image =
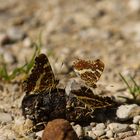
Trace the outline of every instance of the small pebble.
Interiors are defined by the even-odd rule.
[[[85,126],[87,127],[83,127],[84,131],[91,131],[92,127],[90,126]]]
[[[92,138],[94,140],[97,138],[97,137],[93,131],[89,131],[88,134],[88,136]]]
[[[92,129],[92,127],[90,126],[85,126],[87,127],[83,127],[84,134],[87,135],[89,131],[93,130]]]
[[[112,130],[108,130],[106,133],[106,137],[109,138],[113,137],[113,133]]]
[[[131,124],[128,126],[134,130],[137,130],[138,129],[138,125],[134,124]]]
[[[134,116],[133,121],[133,123],[138,124],[140,121],[140,115],[136,116]]]
[[[90,125],[90,126],[95,127],[96,125],[96,123],[95,122],[91,122]]]
[[[16,27],[11,27],[13,28],[8,29],[7,34],[9,38],[13,41],[15,41],[22,40],[26,35],[25,34],[20,28]]]
[[[39,137],[42,137],[43,131],[44,130],[38,132],[35,134]]]
[[[78,78],[71,78],[68,82],[65,89],[67,95],[69,95],[72,90],[77,90],[81,88],[81,84],[80,86],[81,82],[80,84],[81,80],[80,82]]]
[[[12,121],[12,118],[10,114],[8,113],[6,113],[0,112],[0,122],[8,122]]]
[[[30,47],[32,44],[32,42],[30,38],[26,37],[23,41],[23,45],[26,47]]]
[[[79,137],[83,136],[84,133],[82,127],[81,126],[77,124],[78,125],[73,126],[73,128],[78,136]]]
[[[115,123],[111,123],[107,126],[111,129],[109,130],[112,130],[113,133],[118,133],[123,132],[127,130],[128,130],[129,127],[128,124]]]
[[[131,118],[135,115],[133,113],[134,112],[134,108],[136,108],[137,106],[136,104],[132,104],[132,105],[122,105],[118,109],[116,114],[119,120],[124,121],[127,120]],[[140,108],[139,108],[140,109]],[[140,110],[139,111],[140,111]]]
[[[93,132],[97,137],[101,136],[105,134],[105,130],[101,130],[103,129],[99,130],[94,130]]]
[[[105,124],[104,123],[100,123],[96,125],[96,130],[105,129]]]
[[[15,56],[11,53],[7,51],[5,52],[4,53],[3,58],[4,56],[4,61],[7,63],[14,64],[12,63],[16,62],[16,60]]]
[[[140,135],[135,135],[137,136],[131,136],[124,139],[122,140],[140,140]]]
[[[122,132],[117,134],[117,137],[119,137],[119,139],[123,139],[127,137],[135,135],[134,134],[134,132],[132,131],[128,131],[126,132]]]

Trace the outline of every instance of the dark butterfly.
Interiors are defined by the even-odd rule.
[[[37,94],[43,91],[49,92],[54,89],[55,89],[58,83],[58,80],[56,80],[50,64],[48,59],[46,55],[45,54],[41,54],[35,58],[35,63],[30,75],[29,76],[23,83],[23,88],[27,95],[30,94]]]

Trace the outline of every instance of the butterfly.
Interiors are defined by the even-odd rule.
[[[37,94],[44,91],[46,92],[50,92],[51,90],[55,89],[59,81],[55,79],[55,77],[52,69],[48,59],[46,55],[45,54],[41,54],[35,58],[35,62],[32,70],[30,75],[29,76],[23,83],[23,89],[26,93],[26,95],[33,94]]]
[[[79,77],[84,81],[86,85],[92,88],[96,88],[97,86],[96,84],[99,79],[100,78],[102,73],[104,69],[104,63],[100,60],[98,59],[94,61],[88,60],[77,59],[73,64],[73,66],[74,70]],[[102,108],[111,107],[117,104],[115,103],[117,102],[113,101],[110,97],[102,97],[98,95],[95,95],[91,89],[84,86],[85,87],[82,87],[78,90],[74,90],[73,89],[72,94],[76,96],[78,100],[82,102],[88,108],[93,110],[97,108]]]
[[[98,59],[94,61],[78,59],[73,63],[73,66],[74,70],[79,77],[80,75],[80,78],[84,81],[86,85],[90,87],[95,88],[97,87],[96,84],[100,77],[104,69],[104,63],[100,60]]]
[[[45,124],[50,120],[58,117],[58,118],[62,117],[62,119],[65,115],[65,109],[66,103],[65,94],[65,90],[63,89],[57,88],[59,81],[56,79],[48,59],[46,55],[44,54],[40,54],[35,58],[34,63],[34,65],[31,71],[31,72],[27,78],[23,83],[23,89],[26,93],[22,101],[22,113],[26,120],[30,119],[33,125],[31,127],[30,125],[27,133],[38,131],[44,129]]]

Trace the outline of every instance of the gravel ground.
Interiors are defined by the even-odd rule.
[[[119,74],[120,73],[127,78],[131,75],[140,85],[140,16],[140,0],[91,0],[82,1],[78,0],[64,1],[66,0],[26,0],[22,1],[14,0],[1,0],[0,11],[0,56],[2,54],[8,68],[9,73],[15,68],[25,64],[25,58],[30,61],[35,49],[32,45],[32,42],[38,42],[40,35],[42,40],[42,45],[41,52],[48,54],[49,59],[56,75],[61,81],[62,85],[66,86],[67,83],[74,75],[71,69],[72,63],[75,58],[91,59],[93,60],[99,58],[105,63],[105,69],[98,84],[97,93],[113,96],[119,100],[118,96],[131,97],[127,88],[126,87]],[[90,126],[82,127],[78,124],[73,126],[79,137],[89,136],[93,139],[123,139],[127,140],[134,139],[139,139],[140,107],[134,103],[134,104],[123,105],[117,108],[117,112],[118,122],[111,122],[103,123],[91,122]],[[24,121],[21,110],[21,102],[24,95],[20,83],[21,77],[18,77],[18,82],[13,81],[7,82],[1,80],[0,85],[0,140],[11,140],[15,139],[17,140],[36,139],[32,136],[28,137],[22,136],[22,128],[20,127]],[[2,67],[3,61],[1,58],[0,63],[0,67]]]

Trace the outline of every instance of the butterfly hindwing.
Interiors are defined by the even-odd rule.
[[[89,108],[94,109],[99,108],[103,108],[115,105],[117,103],[114,101],[109,97],[103,97],[93,94],[92,90],[88,88],[84,87],[82,87],[78,90],[73,90],[72,93],[73,94],[76,96],[78,100],[79,100],[83,103]]]

